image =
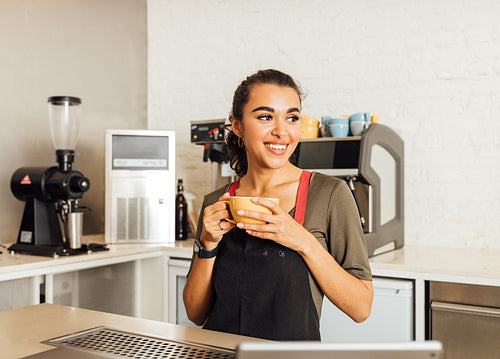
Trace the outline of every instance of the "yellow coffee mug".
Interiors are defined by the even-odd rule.
[[[232,218],[226,218],[227,221],[235,224],[239,222],[245,223],[262,224],[266,223],[265,221],[259,220],[252,218],[241,216],[236,213],[240,210],[251,211],[272,214],[271,210],[261,205],[255,203],[250,200],[254,197],[247,197],[233,196],[223,202],[228,203]],[[279,198],[266,198],[266,199],[274,202],[279,205]]]
[[[311,116],[303,115],[299,118],[301,118],[301,133],[300,138],[303,139],[313,138],[317,138],[319,133],[319,120]]]

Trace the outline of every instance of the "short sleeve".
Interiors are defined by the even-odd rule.
[[[372,277],[368,259],[368,254],[365,237],[362,229],[359,215],[354,198],[346,183],[342,180],[333,190],[331,196],[327,212],[328,217],[327,230],[332,255],[335,259],[347,272],[360,279],[371,281]]]
[[[315,236],[322,245],[347,272],[360,279],[371,280],[372,276],[368,259],[368,253],[358,211],[354,198],[345,181],[318,173],[313,173],[309,188],[304,227]]]

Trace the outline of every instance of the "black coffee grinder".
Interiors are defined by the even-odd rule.
[[[56,151],[57,167],[23,167],[15,171],[11,179],[11,190],[16,198],[26,202],[18,237],[17,242],[9,247],[8,251],[29,254],[51,256],[70,255],[108,249],[99,244],[81,245],[83,213],[90,209],[78,206],[78,200],[89,190],[90,182],[81,172],[72,170],[72,164],[74,160],[74,149],[77,143],[81,110],[81,98],[65,96],[48,97],[49,122],[52,138]]]

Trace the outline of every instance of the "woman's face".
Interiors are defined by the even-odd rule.
[[[233,131],[243,140],[245,145],[249,169],[258,166],[266,168],[280,168],[289,163],[288,159],[293,153],[299,140],[301,131],[300,116],[301,104],[299,96],[294,89],[270,84],[258,84],[251,90],[247,104],[243,107],[243,116],[242,121],[233,120]]]

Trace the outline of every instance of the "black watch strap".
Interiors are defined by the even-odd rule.
[[[216,256],[218,252],[219,246],[211,250],[205,250],[202,245],[199,239],[195,239],[194,248],[194,253],[200,258],[212,258]]]

